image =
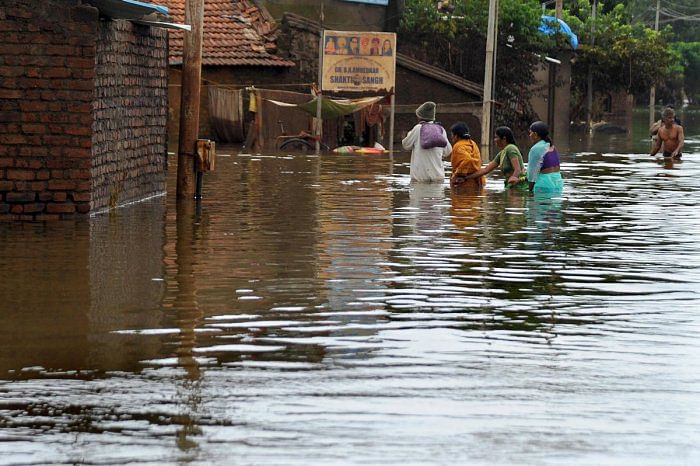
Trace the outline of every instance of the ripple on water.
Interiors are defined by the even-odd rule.
[[[3,322],[3,380],[0,384],[0,439],[13,447],[2,459],[10,463],[132,462],[226,464],[233,457],[242,464],[444,464],[695,464],[700,455],[692,435],[698,431],[700,302],[699,168],[691,142],[686,159],[671,170],[638,154],[568,154],[563,166],[567,189],[560,198],[544,200],[502,193],[502,179],[490,178],[483,193],[456,195],[446,185],[420,186],[409,184],[406,154],[379,157],[227,154],[206,178],[203,210],[176,208],[173,198],[141,204],[83,224],[2,226]]]

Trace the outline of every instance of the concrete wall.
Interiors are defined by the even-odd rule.
[[[540,66],[535,75],[536,83],[530,90],[531,95],[530,102],[539,118],[550,126],[552,138],[560,149],[568,147],[570,128],[571,82],[571,65],[572,53],[567,51],[560,51],[556,58],[561,61],[561,64],[551,64]],[[553,82],[555,88],[550,91],[550,68],[554,70]]]
[[[20,220],[52,220],[134,200],[165,189],[166,124],[167,106],[167,37],[165,31],[134,26],[130,23],[100,21],[97,10],[76,0],[3,0],[0,4],[0,218]]]
[[[415,111],[419,105],[428,100],[436,102],[436,119],[442,123],[445,128],[449,130],[450,126],[458,121],[466,122],[473,137],[477,143],[481,143],[481,111],[482,105],[479,97],[467,93],[459,89],[436,80],[417,72],[397,66],[396,83],[396,103],[394,141],[399,142],[417,122]]]

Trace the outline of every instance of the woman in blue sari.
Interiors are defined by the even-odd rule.
[[[557,194],[562,192],[563,188],[563,181],[560,171],[560,158],[557,150],[550,139],[548,126],[543,121],[537,121],[532,123],[529,129],[529,137],[533,144],[528,155],[528,161],[527,174],[530,191],[534,193],[548,193]]]

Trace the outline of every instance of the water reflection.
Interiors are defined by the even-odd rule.
[[[698,370],[700,255],[698,203],[700,198],[700,138],[690,133],[683,161],[670,166],[647,155],[643,139],[595,139],[590,146],[561,156],[566,185],[562,196],[541,198],[503,191],[502,180],[492,179],[479,192],[454,192],[446,185],[408,183],[409,155],[363,156],[237,155],[236,148],[220,147],[216,173],[207,174],[202,208],[163,197],[86,221],[0,225],[0,347],[0,437],[3,463],[174,462],[264,464],[444,463],[495,464],[697,463]]]

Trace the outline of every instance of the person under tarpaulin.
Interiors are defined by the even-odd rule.
[[[451,153],[452,149],[445,130],[439,123],[435,122],[436,104],[429,101],[420,105],[415,112],[419,122],[411,129],[402,141],[402,145],[405,150],[411,150],[410,175],[412,181],[433,183],[444,182],[445,174],[443,159]],[[425,139],[429,133],[430,140]]]

